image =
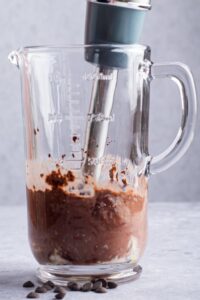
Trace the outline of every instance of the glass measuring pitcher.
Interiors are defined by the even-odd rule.
[[[31,47],[12,52],[9,57],[12,63],[18,66],[21,73],[26,149],[26,180],[28,211],[29,238],[32,251],[39,264],[38,277],[44,281],[50,279],[59,284],[65,284],[68,279],[84,279],[96,277],[105,277],[117,280],[127,280],[133,278],[140,269],[136,267],[145,247],[147,232],[147,195],[149,175],[165,170],[177,161],[187,150],[192,140],[196,117],[196,94],[192,75],[186,66],[179,63],[153,64],[150,58],[150,48],[141,45],[127,46],[114,46],[96,45],[94,46],[45,47]],[[156,78],[168,78],[173,80],[179,88],[182,107],[182,118],[179,130],[173,142],[165,152],[156,157],[151,156],[148,149],[150,90],[151,81]]]

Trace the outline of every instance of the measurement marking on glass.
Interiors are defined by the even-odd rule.
[[[70,134],[71,138],[69,142],[71,149],[68,159],[74,161],[82,159],[81,142],[81,125],[84,119],[81,114],[80,105],[80,96],[81,94],[80,89],[81,85],[77,83],[73,84],[73,80],[70,70],[67,70],[67,72],[64,76],[64,73],[56,72],[51,76],[50,80],[54,97],[54,101],[53,105],[52,110],[48,115],[48,121],[54,124],[56,132],[57,147],[59,147],[59,142],[62,138],[60,131],[62,127],[61,122],[68,122],[68,129],[70,130]],[[58,153],[61,151],[58,149]]]
[[[72,152],[80,152],[80,139],[81,135],[80,130],[80,122],[77,122],[77,120],[82,120],[80,109],[80,102],[78,98],[77,100],[77,96],[80,96],[80,86],[76,85],[75,84],[72,88],[72,83],[70,75],[68,79],[67,90],[67,100],[69,107],[69,123],[71,135],[71,141],[70,145],[71,145]]]
[[[58,114],[60,113],[49,113],[48,116],[48,121],[56,122],[65,121],[70,121],[71,123],[71,115],[70,117],[68,113],[64,114],[66,113]],[[76,117],[76,115],[74,116],[73,117],[74,120],[82,121],[83,119],[83,117],[77,115]]]

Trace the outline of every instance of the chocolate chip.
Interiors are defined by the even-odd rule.
[[[122,179],[122,182],[124,186],[127,186],[127,180],[126,179]]]
[[[39,294],[38,294],[35,292],[31,292],[25,297],[28,298],[32,299],[39,298]]]
[[[77,136],[73,136],[72,139],[75,144],[79,139]]]
[[[107,293],[107,289],[103,287],[98,287],[100,288],[95,289],[95,293]]]
[[[40,286],[42,287],[37,287],[35,290],[36,293],[46,293],[48,290],[44,287],[46,286]]]
[[[55,298],[58,299],[63,299],[65,297],[65,293],[59,293],[55,295]]]
[[[52,287],[47,284],[44,284],[43,286],[47,291],[52,290]]]
[[[75,282],[69,282],[67,286],[71,291],[79,291],[80,289],[77,283]]]
[[[52,281],[48,281],[44,283],[44,285],[48,285],[52,288],[56,287],[55,286],[55,285]]]
[[[30,281],[28,281],[24,283],[23,286],[25,288],[29,288],[34,287],[34,283]]]
[[[86,283],[81,287],[81,291],[86,292],[87,292],[91,291],[93,287],[93,283],[92,282],[88,282]]]
[[[103,287],[102,285],[102,282],[98,280],[99,281],[94,282],[92,290],[95,291],[97,291],[95,290]]]
[[[75,284],[77,283],[75,282],[68,282],[67,287],[69,288]]]
[[[99,279],[98,281],[102,282],[102,286],[105,288],[107,288],[107,281],[104,279]]]
[[[133,272],[137,273],[141,273],[142,271],[142,267],[139,265],[133,268]]]
[[[57,293],[64,293],[62,294],[66,293],[66,289],[63,287],[55,287],[54,291],[52,292]]]
[[[108,282],[107,283],[107,287],[110,289],[114,289],[118,287],[117,283],[116,283],[112,281]]]

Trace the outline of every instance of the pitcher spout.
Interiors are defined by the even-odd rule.
[[[8,56],[9,61],[13,64],[19,68],[20,66],[20,55],[19,51],[15,50],[11,52]]]

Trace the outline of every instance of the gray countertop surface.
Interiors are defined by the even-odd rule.
[[[93,299],[128,300],[132,299],[141,300],[179,300],[192,299],[196,300],[200,299],[200,203],[154,203],[149,205],[149,236],[147,248],[144,256],[141,261],[143,268],[143,272],[141,278],[134,282],[122,285],[106,294],[101,295],[92,293],[77,293],[71,292],[67,293],[66,298],[70,300],[77,299],[89,300]],[[27,280],[35,280],[35,272],[37,265],[30,251],[28,242],[27,233],[26,207],[7,206],[5,207],[0,207],[0,300],[20,300],[24,299],[28,291],[22,288],[22,284]],[[39,299],[48,300],[53,299],[53,294],[44,294]]]

